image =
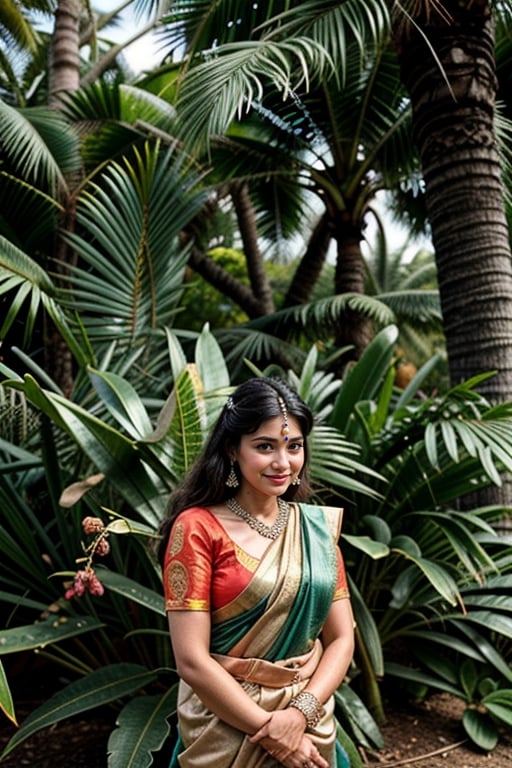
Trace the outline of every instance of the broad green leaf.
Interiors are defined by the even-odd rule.
[[[489,713],[495,718],[503,723],[505,723],[509,728],[512,727],[512,708],[498,704],[492,701],[488,701],[485,699],[484,703]]]
[[[17,725],[13,701],[4,668],[2,663],[0,660],[0,709],[3,711],[7,718]]]
[[[449,455],[456,464],[459,460],[459,457],[455,432],[453,426],[447,421],[441,421],[440,425],[444,443]]]
[[[152,432],[152,425],[144,405],[135,389],[127,380],[116,374],[88,368],[89,377],[96,391],[108,409],[128,435],[135,439],[143,438]]]
[[[472,659],[464,659],[460,669],[460,681],[465,692],[468,701],[472,701],[475,695],[476,685],[478,681],[478,676],[476,664]]]
[[[465,620],[472,623],[476,623],[486,627],[488,630],[496,632],[512,640],[512,618],[489,611],[471,611],[466,615]]]
[[[457,630],[466,636],[478,651],[484,659],[486,659],[507,681],[512,682],[512,670],[510,666],[497,649],[487,638],[482,635],[469,623],[463,618],[459,617],[450,621],[456,626]]]
[[[361,522],[369,529],[373,539],[377,540],[379,542],[385,544],[388,548],[392,537],[391,530],[387,522],[381,518],[375,515],[366,515],[362,517]]]
[[[389,607],[395,610],[402,610],[408,603],[412,601],[412,595],[414,590],[417,586],[421,579],[421,574],[415,566],[411,565],[399,571],[397,576],[391,587],[391,592],[392,598],[389,603]]]
[[[468,707],[463,714],[462,722],[465,730],[472,741],[483,750],[490,752],[496,747],[499,737],[498,732],[496,727],[488,716],[473,708]]]
[[[424,629],[426,630],[412,630],[406,632],[406,636],[417,639],[433,645],[434,647],[441,646],[455,652],[461,656],[465,656],[481,663],[485,660],[483,655],[471,645],[454,635],[447,632],[443,633],[432,630]],[[438,649],[437,653],[444,653]]]
[[[150,672],[138,664],[118,663],[105,666],[70,684],[52,696],[30,714],[10,741],[0,757],[4,757],[18,745],[40,730],[60,721],[118,700],[148,685],[157,678],[156,673]]]
[[[316,345],[313,345],[310,350],[302,367],[299,384],[297,388],[298,393],[305,402],[309,402],[309,398],[313,385],[316,369],[318,357],[318,350]]]
[[[337,740],[342,746],[349,760],[349,764],[351,768],[363,768],[362,760],[353,739],[349,736],[346,730],[341,725],[336,718],[336,736]]]
[[[376,625],[374,617],[365,602],[353,579],[348,575],[348,580],[354,617],[356,624],[356,632],[360,637],[360,641],[364,643],[365,649],[371,664],[375,681],[383,676],[384,666],[382,644],[378,629]]]
[[[69,434],[100,471],[109,479],[122,495],[143,518],[148,524],[159,525],[168,491],[141,460],[140,454],[134,442],[84,409],[63,397],[43,390],[37,384],[33,378],[26,375],[23,388],[28,399],[44,412],[62,429]]]
[[[166,327],[165,330],[167,340],[167,344],[170,363],[172,376],[174,383],[178,378],[186,367],[187,361],[185,354],[175,334],[170,329]]]
[[[437,425],[432,422],[427,424],[424,437],[426,454],[431,466],[437,469],[440,469],[437,447],[437,433],[436,435]]]
[[[415,643],[411,650],[415,658],[420,662],[422,666],[440,679],[449,683],[450,685],[455,686],[459,683],[459,677],[457,665],[449,655],[444,655],[439,653],[439,648],[429,644],[419,643]]]
[[[90,632],[105,626],[102,622],[92,616],[71,617],[65,616],[53,616],[38,623],[4,630],[0,631],[0,655],[23,651],[36,649]]]
[[[373,748],[379,749],[383,748],[384,744],[382,736],[374,719],[363,702],[350,686],[346,684],[342,684],[335,693],[336,704],[341,708],[345,716],[351,720],[355,720],[367,739],[369,739],[370,743]]]
[[[367,536],[355,536],[348,534],[343,534],[343,538],[353,547],[363,552],[374,560],[386,557],[389,555],[390,551],[389,547],[384,543],[374,540]]]
[[[390,549],[395,550],[395,549],[404,551],[408,553],[413,557],[421,557],[421,551],[417,542],[410,536],[402,534],[397,535],[392,537],[389,543]]]
[[[436,676],[420,671],[409,666],[405,666],[392,661],[385,661],[385,675],[405,680],[422,684],[450,694],[460,699],[464,699],[464,695],[462,691]]]
[[[415,557],[403,550],[395,550],[408,559],[413,561],[440,595],[451,605],[456,605],[460,598],[459,590],[456,583],[445,568],[440,565],[422,557]]]
[[[219,344],[206,325],[199,336],[196,344],[195,359],[198,373],[204,388],[204,392],[214,392],[218,390],[226,389],[230,387],[230,378],[227,366]]]
[[[112,731],[108,742],[109,768],[148,768],[153,762],[152,753],[159,751],[170,731],[170,727],[167,718],[176,712],[177,700],[177,684],[174,684],[162,695],[136,697],[126,704],[117,717],[116,729]]]
[[[115,571],[109,570],[105,568],[97,568],[96,573],[101,582],[109,589],[123,596],[129,600],[133,601],[160,615],[165,616],[164,602],[162,594],[143,586],[136,581]]]
[[[347,433],[348,420],[357,402],[373,398],[388,372],[398,334],[397,326],[389,326],[377,334],[367,347],[358,361],[351,369],[343,381],[336,399],[329,422],[343,432]]]
[[[493,716],[506,724],[507,726],[512,727],[512,689],[500,689],[492,692],[485,696],[481,702]]]

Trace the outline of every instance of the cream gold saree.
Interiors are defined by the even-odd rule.
[[[211,610],[212,620],[211,652],[213,657],[237,679],[248,694],[267,712],[286,707],[291,699],[306,686],[321,657],[322,647],[318,638],[333,599],[348,596],[343,567],[336,544],[341,528],[342,509],[293,504],[284,534],[271,544],[255,568],[245,588],[226,604]],[[180,736],[170,768],[270,768],[280,765],[257,744],[251,744],[246,735],[223,722],[205,708],[191,688],[182,681],[180,685],[178,708]],[[337,745],[333,713],[334,703],[332,696],[325,706],[326,714],[316,728],[308,733],[332,768],[347,767],[346,757]],[[166,571],[168,607],[177,608],[177,589],[184,595],[187,590],[187,574],[181,574],[179,584],[176,578],[177,569],[171,567]],[[171,538],[170,550],[179,551],[178,544]]]

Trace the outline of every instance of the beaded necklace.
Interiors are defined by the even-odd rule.
[[[277,500],[279,513],[275,521],[271,527],[267,525],[255,517],[246,510],[237,502],[235,498],[230,498],[225,502],[229,509],[242,519],[252,528],[257,531],[260,535],[273,540],[277,539],[286,526],[289,514],[289,504],[285,501],[279,498]]]

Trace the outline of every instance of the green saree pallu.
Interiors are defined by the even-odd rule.
[[[319,636],[333,600],[348,596],[345,585],[340,588],[337,542],[341,528],[342,509],[292,504],[286,531],[270,545],[255,569],[251,579],[241,593],[222,607],[212,611],[211,653],[213,658],[237,679],[248,695],[268,712],[287,707],[291,699],[306,687],[323,653]],[[247,735],[222,721],[206,709],[198,697],[184,681],[180,681],[178,701],[179,736],[169,768],[277,768],[280,764],[259,745],[250,743]],[[324,706],[325,714],[316,727],[306,732],[332,768],[350,768],[347,756],[336,740],[333,696]]]

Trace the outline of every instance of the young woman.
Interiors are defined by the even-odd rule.
[[[337,542],[340,534],[342,510],[299,503],[309,494],[307,437],[313,425],[312,413],[298,395],[281,380],[260,377],[241,384],[228,399],[200,457],[171,498],[168,517],[161,529],[165,595],[172,645],[180,679],[178,706],[179,737],[170,768],[339,768],[348,766],[346,755],[336,742],[333,693],[345,676],[353,654],[353,621],[342,558]]]

